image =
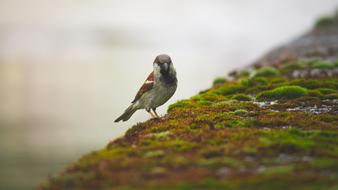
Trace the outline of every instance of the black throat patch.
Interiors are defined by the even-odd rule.
[[[169,85],[176,84],[177,82],[176,76],[172,74],[170,74],[169,70],[167,71],[161,70],[161,74],[162,74],[160,78],[160,80],[164,82],[165,84]]]

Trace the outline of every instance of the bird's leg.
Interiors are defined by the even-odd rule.
[[[156,117],[151,111],[151,109],[146,109],[146,111],[150,114],[152,118],[156,118]]]
[[[161,117],[157,114],[156,109],[157,108],[154,108],[152,109],[154,113],[157,118],[159,118]]]

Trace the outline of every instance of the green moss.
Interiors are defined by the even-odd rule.
[[[321,158],[323,159],[313,159],[310,163],[311,166],[317,169],[324,169],[331,170],[336,172],[338,169],[338,164],[336,160],[327,158],[325,159]]]
[[[235,111],[234,110],[234,114],[240,116],[244,116],[248,114],[248,111],[243,109],[239,109]]]
[[[191,100],[195,101],[195,102],[200,104],[203,105],[210,105],[212,102],[216,102],[221,101],[226,99],[224,97],[219,95],[212,91],[208,91],[206,92],[205,92],[191,98]],[[206,103],[208,104],[205,104]]]
[[[311,65],[313,69],[314,68],[324,70],[330,70],[335,68],[335,67],[332,63],[328,62],[321,61],[317,61],[315,62]]]
[[[238,71],[237,70],[233,70],[229,72],[228,75],[230,77],[236,78],[238,75]]]
[[[290,81],[290,85],[295,85],[303,87],[309,89],[327,88],[332,89],[338,89],[338,80],[334,79],[323,80],[311,79],[298,79],[296,80]]]
[[[269,82],[266,78],[262,77],[253,77],[255,78],[246,79],[241,81],[241,85],[245,87],[245,90],[242,92],[245,92],[247,94],[254,94],[259,92],[263,90],[266,90],[270,88]]]
[[[328,26],[334,23],[335,19],[334,17],[330,16],[324,16],[319,19],[318,20],[315,25],[318,29],[318,27],[323,27]]]
[[[264,168],[261,173],[267,175],[284,174],[288,174],[292,172],[293,172],[293,166],[291,165],[285,165],[283,166],[276,166]]]
[[[296,129],[289,129],[291,130],[286,130],[282,132],[277,133],[273,133],[267,132],[264,136],[259,139],[263,146],[264,147],[269,147],[269,148],[271,152],[276,152],[270,149],[274,149],[278,152],[288,153],[301,152],[307,152],[311,149],[315,147],[315,141],[309,138],[309,136],[301,131]],[[265,152],[268,153],[270,152]]]
[[[167,148],[168,147],[172,147],[174,151],[182,152],[187,151],[195,147],[196,145],[196,143],[192,142],[179,139],[175,139],[175,140],[168,142]]]
[[[240,84],[230,84],[223,86],[215,90],[215,94],[216,92],[217,94],[227,96],[225,95],[230,95],[238,93],[242,93],[245,89],[245,87]]]
[[[280,71],[275,68],[271,67],[265,67],[261,68],[255,71],[254,77],[271,77],[278,76],[280,75]]]
[[[227,75],[230,77],[235,79],[239,79],[248,78],[250,75],[250,71],[249,71],[245,69],[238,71],[232,71]]]
[[[312,89],[321,88],[322,86],[321,82],[318,80],[310,80],[301,79],[293,81],[290,83],[293,85],[297,85],[308,89]]]
[[[246,78],[250,76],[250,72],[249,71],[244,69],[245,70],[241,70],[238,75],[237,78],[238,79],[242,78]]]
[[[228,76],[235,79],[248,78],[250,75],[250,71],[245,69],[242,70],[238,71],[235,71],[237,70],[231,71],[228,75]]]
[[[338,98],[338,93],[332,93],[334,94],[329,94],[324,96],[324,99],[328,99],[337,100]]]
[[[312,69],[321,62],[317,60],[305,61],[301,60],[277,68],[282,74],[251,78],[239,77],[240,72],[236,72],[237,79],[215,85],[210,88],[187,100],[182,100],[170,105],[166,116],[158,120],[150,120],[136,125],[129,129],[125,136],[113,141],[104,149],[85,156],[67,169],[59,177],[50,179],[48,184],[40,189],[175,189],[261,189],[265,190],[278,189],[329,189],[336,186],[338,165],[334,158],[338,158],[338,116],[335,109],[338,96],[338,81],[336,77],[330,77],[294,79],[288,75],[296,69]],[[331,111],[316,114],[305,112],[301,109],[292,112],[292,108],[323,107],[331,108]],[[263,106],[251,100],[255,97],[260,101],[282,100]]]
[[[213,85],[225,84],[224,83],[228,81],[223,77],[219,77],[217,78],[213,81]]]
[[[262,77],[253,77],[255,78],[246,79],[242,80],[241,83],[243,85],[246,87],[251,87],[255,86],[266,85],[268,84],[268,80],[266,78]]]
[[[248,119],[240,120],[237,118],[235,119],[231,119],[216,123],[215,126],[216,129],[229,128],[237,128],[252,127],[255,121],[256,120]]]
[[[286,75],[290,75],[295,71],[305,71],[309,72],[313,69],[327,70],[331,70],[337,68],[338,66],[334,61],[313,60],[312,60],[298,60],[282,65],[281,65],[279,69],[282,74]]]
[[[272,78],[270,81],[270,85],[278,85],[276,84],[280,85],[284,85],[288,84],[288,82],[285,78],[275,77],[277,78]]]
[[[255,155],[257,153],[257,149],[253,147],[249,147],[247,146],[242,149],[242,153],[246,155]]]
[[[317,88],[319,89],[315,89],[317,90],[321,93],[325,95],[330,94],[337,93],[338,91],[338,90],[326,88]]]
[[[199,153],[199,155],[200,153],[202,157],[207,158],[222,157],[224,154],[224,152],[223,148],[219,147],[209,147],[209,148],[201,150]]]
[[[163,150],[156,150],[154,151],[150,151],[145,153],[144,156],[146,158],[162,157],[165,155],[165,154]]]
[[[293,99],[298,98],[304,96],[308,94],[308,90],[299,86],[281,86],[283,87],[279,87],[272,90],[262,92],[257,95],[257,100],[262,101],[278,100],[285,99]]]
[[[287,63],[281,66],[280,69],[280,70],[282,74],[287,74],[292,72],[296,70],[303,70],[307,68],[308,64],[306,62],[302,61],[296,61],[288,63]]]
[[[335,60],[334,62],[333,60],[333,64],[337,69],[338,65],[338,60]]]
[[[154,133],[150,134],[149,136],[152,138],[161,140],[171,138],[169,137],[173,134],[169,131],[162,131],[164,132]]]
[[[198,106],[191,101],[187,100],[181,100],[177,102],[173,104],[172,104],[169,106],[167,111],[170,112],[175,109],[180,108],[192,108]]]
[[[186,141],[179,138],[175,138],[173,139],[167,138],[166,140],[162,139],[161,141],[154,139],[155,140],[149,139],[141,139],[143,140],[139,142],[145,149],[146,150],[151,150],[151,153],[153,149],[168,150],[179,152],[183,152],[191,149],[195,147],[196,145],[194,142]]]
[[[244,164],[240,161],[240,160],[232,158],[233,157],[222,157],[222,158],[221,162],[225,165],[233,168],[237,168],[241,166],[242,165]]]
[[[81,186],[82,184],[82,182],[86,182],[91,181],[95,179],[95,174],[96,173],[88,171],[90,172],[77,172],[70,175],[63,175],[62,177],[58,178],[51,178],[51,179],[53,183],[57,183],[63,186],[68,187]]]
[[[323,94],[318,90],[309,90],[308,93],[309,96],[321,98],[323,97]]]
[[[197,102],[199,103],[198,104],[202,106],[207,106],[212,104],[213,103],[207,100],[201,100]]]
[[[309,91],[308,95],[310,96],[317,97],[323,99],[337,99],[337,97],[338,91],[333,89],[323,88],[319,88],[314,90],[309,90]]]
[[[240,101],[250,101],[253,99],[249,96],[241,93],[239,94],[237,94],[231,97],[231,99],[234,99]]]

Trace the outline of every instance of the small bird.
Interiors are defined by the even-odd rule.
[[[156,108],[162,105],[168,101],[174,94],[177,88],[177,82],[176,71],[173,65],[171,58],[165,54],[161,54],[156,57],[153,63],[153,71],[148,77],[136,95],[135,99],[133,100],[131,105],[127,108],[123,114],[113,122],[126,121],[138,110],[141,109],[145,109],[149,113],[150,113],[153,118],[160,118],[156,111]],[[153,111],[154,113],[150,112]]]

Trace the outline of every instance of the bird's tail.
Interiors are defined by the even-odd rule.
[[[122,120],[123,121],[127,121],[135,112],[136,110],[137,112],[137,108],[133,105],[135,104],[133,104],[129,106],[120,117],[119,117],[113,122],[118,122]]]

